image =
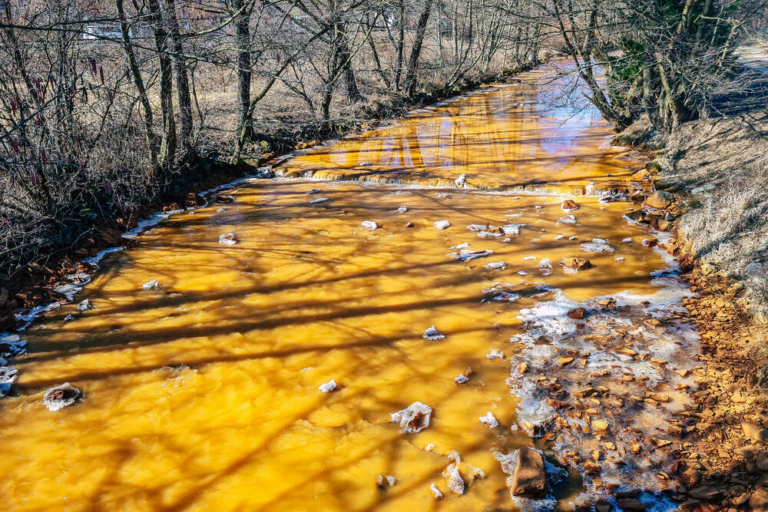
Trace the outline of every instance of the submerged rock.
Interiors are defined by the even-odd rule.
[[[378,229],[379,225],[374,221],[362,221],[361,226],[368,229],[372,231]]]
[[[400,424],[400,433],[416,433],[428,427],[432,411],[432,408],[420,402],[415,402],[407,408],[391,414],[391,421]]]
[[[578,210],[579,206],[575,201],[571,200],[565,200],[561,205],[561,209],[567,213]]]
[[[592,268],[592,264],[588,259],[582,258],[568,257],[561,260],[560,265],[567,268],[571,269],[580,270],[584,270]]]
[[[434,324],[424,332],[423,338],[428,339],[434,341],[445,339],[446,336],[435,328]]]
[[[43,398],[43,404],[50,412],[55,412],[72,405],[80,399],[83,392],[67,383],[66,383],[47,390]]]
[[[540,499],[545,497],[548,491],[547,475],[545,468],[544,459],[540,451],[529,448],[523,448],[518,451],[517,455],[516,466],[513,474],[511,488],[511,494],[515,496],[536,499]]]
[[[397,483],[397,479],[393,476],[389,475],[385,476],[380,474],[377,479],[377,487],[384,489],[389,487],[393,487]]]
[[[450,222],[446,220],[442,220],[434,223],[434,226],[438,229],[442,230],[446,229],[451,226]]]
[[[238,241],[235,236],[234,233],[228,232],[230,233],[225,233],[219,236],[219,243],[223,245],[232,246],[238,243]]]

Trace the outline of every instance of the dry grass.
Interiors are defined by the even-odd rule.
[[[687,192],[691,195],[690,208],[680,221],[679,230],[690,244],[694,256],[701,261],[713,263],[727,273],[742,280],[748,288],[750,298],[756,303],[768,306],[768,181],[768,112],[757,112],[726,118],[702,120],[684,125],[668,142],[665,154],[675,162],[674,172],[663,174],[661,182],[664,186]]]

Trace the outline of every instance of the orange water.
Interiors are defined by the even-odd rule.
[[[26,332],[31,354],[18,359],[18,394],[0,400],[0,455],[4,468],[0,497],[7,510],[514,510],[494,451],[508,452],[531,443],[525,433],[512,431],[516,400],[504,383],[514,348],[508,338],[522,329],[518,311],[536,302],[539,284],[559,288],[575,300],[622,291],[652,293],[648,272],[665,267],[659,255],[639,243],[646,232],[621,220],[630,203],[599,204],[596,197],[578,197],[577,225],[559,225],[562,197],[297,179],[252,181],[232,192],[236,202],[177,215],[139,238],[139,246],[111,256],[77,300],[89,298],[96,308],[79,314],[74,305],[62,307]],[[610,132],[593,116],[568,121],[556,139],[547,139],[556,121],[536,116],[534,106],[507,108],[509,89],[501,87],[411,118],[366,137],[288,161],[286,169],[325,165],[329,176],[351,177],[365,147],[379,171],[393,165],[398,180],[449,180],[465,172],[471,185],[500,187],[541,178],[568,191],[589,182],[602,183],[601,174],[629,175],[642,161],[625,150],[608,147]],[[418,400],[434,408],[431,425],[419,434],[402,434],[388,416]],[[556,263],[565,256],[584,256],[578,245],[595,237],[609,240],[616,253],[587,255],[596,268],[570,276]],[[55,414],[40,404],[45,389],[68,381],[85,392],[84,401]],[[454,450],[462,457],[461,472],[468,486],[462,497],[451,496],[440,476]],[[517,236],[483,239],[465,227],[470,224],[504,225],[525,224]],[[468,241],[473,250],[491,249],[494,255],[466,262],[456,261],[451,247]],[[514,302],[495,302],[482,292],[499,282],[522,297]],[[397,477],[397,484],[383,491],[375,486],[378,475]],[[231,248],[217,243],[220,233],[233,232],[240,242]],[[536,270],[540,259],[549,257],[555,269],[548,277]],[[447,336],[439,342],[421,336],[433,324]],[[491,411],[502,424],[493,430],[477,420]],[[458,386],[453,380],[469,366],[475,371],[469,383]],[[525,89],[535,96],[540,73],[527,75]],[[340,390],[322,394],[317,387],[334,378]],[[436,483],[446,497],[436,503],[428,488]],[[143,282],[158,279],[160,290],[142,291]],[[508,359],[489,361],[485,355],[496,348]],[[506,270],[487,270],[484,264],[504,260]],[[367,219],[382,226],[373,232],[360,226]],[[445,231],[432,226],[442,219],[452,223]],[[473,478],[473,468],[481,468],[488,478]],[[397,149],[380,149],[392,138]]]

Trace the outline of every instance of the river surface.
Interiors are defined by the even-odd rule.
[[[698,342],[682,325],[647,320],[673,311],[687,291],[676,279],[668,257],[642,240],[655,238],[647,228],[626,222],[621,216],[639,206],[625,200],[611,201],[599,193],[648,188],[632,176],[646,161],[630,150],[610,146],[611,132],[593,109],[579,112],[559,98],[565,79],[551,82],[555,64],[521,76],[520,83],[483,89],[366,134],[297,155],[275,169],[287,178],[249,180],[230,192],[234,202],[177,214],[138,237],[138,246],[108,256],[74,303],[52,311],[22,334],[30,352],[12,362],[19,372],[16,392],[0,400],[0,459],[3,465],[0,499],[6,510],[248,510],[297,511],[508,510],[570,506],[619,486],[664,490],[657,475],[670,460],[658,442],[685,400]],[[534,444],[571,473],[546,501],[512,500],[498,459]],[[389,416],[417,401],[433,410],[429,426],[416,434],[402,433]],[[53,413],[41,405],[44,390],[68,382],[85,392],[82,402]],[[450,492],[441,475],[458,454],[459,472],[466,485],[462,496]],[[557,264],[565,257],[588,257],[594,268],[574,272]],[[581,305],[593,312],[584,320],[570,320],[566,311]],[[669,394],[669,403],[643,402],[648,391]],[[560,206],[568,198],[578,202],[573,221]],[[601,474],[584,463],[598,449]],[[233,233],[238,243],[229,247],[218,242],[223,233]],[[446,337],[436,341],[423,336],[432,325]],[[607,419],[609,430],[594,434],[597,417]],[[551,404],[555,395],[571,404],[566,411]],[[78,312],[76,303],[88,298],[94,308]],[[318,388],[333,379],[338,388],[324,394]],[[378,477],[394,477],[394,485],[376,486]],[[429,487],[434,483],[445,496],[436,502]],[[499,421],[496,427],[479,421],[489,413]],[[158,289],[141,289],[150,279],[159,281]],[[550,467],[553,483],[563,472]],[[595,393],[576,393],[588,385]]]

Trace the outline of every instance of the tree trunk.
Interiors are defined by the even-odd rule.
[[[144,120],[147,142],[149,147],[152,164],[157,172],[159,166],[157,140],[157,136],[154,131],[153,122],[153,115],[150,101],[149,101],[145,86],[132,45],[130,38],[128,25],[124,8],[123,0],[115,0],[116,7],[118,16],[120,20],[120,27],[123,45],[125,51],[129,62],[129,70],[138,93],[140,102],[144,112]]]
[[[346,26],[341,24],[339,28],[340,33],[339,40],[339,50],[338,55],[339,61],[343,63],[342,65],[344,76],[343,77],[347,95],[350,102],[357,103],[365,100],[358,87],[352,65],[352,58],[347,39],[346,30]]]
[[[166,0],[166,8],[168,15],[170,36],[173,46],[173,52],[172,56],[175,74],[175,78],[181,125],[180,135],[183,158],[188,159],[192,157],[194,153],[193,141],[194,131],[192,105],[190,91],[189,78],[175,6],[175,0]]]
[[[404,58],[405,20],[405,5],[404,0],[399,0],[398,7],[399,7],[398,38],[396,51],[397,55],[396,59],[394,81],[395,91],[399,91]]]
[[[244,144],[251,139],[253,131],[253,125],[251,107],[251,79],[252,75],[251,62],[250,17],[250,11],[242,11],[235,22],[236,33],[238,94],[237,109],[238,114],[235,145],[233,159],[235,163],[239,162]],[[241,10],[246,0],[234,0],[232,5],[236,12]]]
[[[163,131],[158,162],[161,167],[168,168],[174,164],[177,140],[173,103],[173,77],[171,60],[168,55],[168,47],[169,37],[164,25],[158,0],[147,0],[150,13],[150,22],[153,27],[155,43],[158,54],[160,69],[160,99],[163,122]]]
[[[424,37],[431,12],[433,0],[427,0],[418,22],[416,35],[411,52],[408,65],[407,72],[404,84],[404,90],[408,96],[414,96],[417,83],[418,61],[419,59]]]

